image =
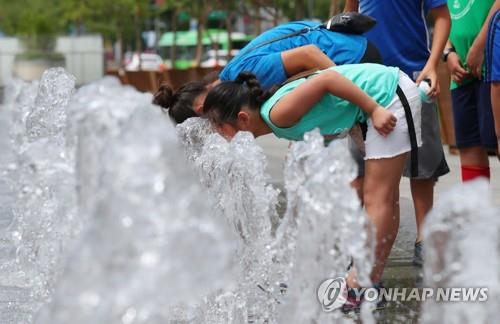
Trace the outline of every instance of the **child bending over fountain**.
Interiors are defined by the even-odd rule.
[[[285,23],[267,30],[248,43],[224,68],[218,77],[221,81],[234,81],[240,72],[249,71],[256,75],[262,87],[266,89],[283,83],[287,79],[305,71],[323,69],[336,65],[359,63],[382,63],[379,51],[364,36],[355,34],[334,32],[313,21],[295,21]],[[167,108],[170,116],[179,124],[189,117],[193,117],[193,113],[185,110],[186,106],[182,106],[169,99],[168,92],[162,91],[166,88],[165,84],[158,92],[160,98],[165,98],[165,100],[158,100],[154,104]],[[352,183],[360,195],[361,192],[364,172],[362,152],[352,146],[352,153],[358,165],[358,178]],[[192,109],[198,114],[199,105],[193,105]],[[190,112],[189,116],[183,112]]]
[[[171,86],[166,83],[162,84],[154,95],[153,103],[161,107],[163,111],[167,111],[171,119],[176,123],[182,123],[187,119],[193,117],[198,117],[202,109],[206,94],[212,87],[218,79],[218,73],[209,73],[200,81],[194,81],[186,83],[174,92]]]
[[[379,52],[364,36],[352,34],[334,32],[324,28],[319,28],[318,22],[308,21],[295,21],[279,25],[264,32],[258,36],[243,48],[224,68],[219,75],[213,74],[203,80],[213,82],[234,80],[240,72],[250,71],[256,74],[262,86],[266,89],[283,82],[288,78],[300,73],[313,69],[326,69],[336,64],[338,65],[356,63],[382,63]],[[189,93],[193,94],[193,87],[199,90],[200,83],[193,82],[185,85],[174,93],[167,84],[163,84],[154,95],[156,99],[154,103],[168,110],[170,117],[177,123],[182,123],[185,119],[199,115],[199,105],[191,105],[192,101],[179,100],[180,97],[187,99]]]
[[[305,133],[317,128],[327,140],[346,132],[359,122],[367,121],[368,129],[365,144],[366,158],[366,171],[364,189],[364,200],[367,212],[376,229],[376,262],[371,274],[372,281],[378,286],[385,264],[395,239],[399,225],[399,218],[396,212],[396,206],[399,183],[408,154],[421,145],[420,132],[420,115],[421,103],[418,89],[413,81],[397,68],[373,64],[356,64],[332,67],[288,83],[275,90],[263,91],[254,75],[248,72],[241,73],[236,80],[223,82],[213,88],[206,97],[203,107],[203,112],[222,135],[230,139],[239,131],[250,131],[256,137],[273,132],[278,137],[297,141],[302,139]],[[347,280],[349,288],[357,288],[355,272],[351,272]],[[347,302],[346,307],[359,307],[359,305],[351,305]]]

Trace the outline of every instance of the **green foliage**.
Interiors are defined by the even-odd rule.
[[[48,52],[52,51],[54,46],[54,36],[64,31],[66,25],[66,21],[63,17],[63,6],[64,0],[0,0],[0,28],[5,34],[19,36],[29,51]]]
[[[51,52],[31,51],[27,51],[16,55],[16,60],[25,60],[29,61],[38,60],[62,61],[65,59],[64,55],[63,54]]]
[[[134,24],[136,17],[142,22],[150,15],[149,0],[88,0],[84,1],[80,0],[66,0],[65,5],[66,19],[76,26],[83,25],[87,31],[101,33],[107,38],[112,39],[116,39],[119,34],[125,35],[133,34]]]
[[[208,23],[207,27],[224,27],[224,14],[233,21],[237,17],[246,14],[256,15],[255,9],[262,8],[279,8],[279,20],[284,18],[289,20],[314,18],[324,20],[328,18],[332,3],[336,3],[338,10],[342,10],[345,0],[245,0],[241,1],[227,0],[165,0],[158,6],[155,1],[147,0],[0,0],[0,30],[9,35],[30,37],[28,42],[30,47],[44,48],[49,46],[48,36],[52,36],[72,30],[100,33],[108,40],[121,40],[128,44],[137,43],[140,33],[146,26],[146,21],[153,17],[161,17],[165,20],[171,20],[171,13],[183,13],[195,18],[203,17],[204,23]],[[215,21],[209,19],[209,14],[218,11],[221,17],[219,26],[213,26]]]
[[[7,34],[28,36],[53,35],[63,31],[66,23],[65,19],[61,19],[62,13],[62,4],[65,0],[0,0],[0,28]]]

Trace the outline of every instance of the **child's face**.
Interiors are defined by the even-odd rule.
[[[252,125],[254,124],[253,120],[254,118],[253,113],[249,112],[247,108],[243,108],[238,114],[235,122],[228,122],[222,123],[216,126],[217,131],[223,136],[227,139],[231,139],[235,136],[237,132],[242,131],[249,131],[253,133],[253,129]]]
[[[231,140],[236,134],[239,130],[237,126],[230,123],[225,123],[218,125],[216,128],[219,134],[220,134],[225,138],[229,140]]]

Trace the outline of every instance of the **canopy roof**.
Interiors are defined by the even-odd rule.
[[[204,32],[202,38],[202,45],[210,45],[213,43],[227,44],[228,34],[226,30],[216,29],[209,29]],[[176,37],[177,35],[176,46],[195,46],[197,42],[197,31],[193,30],[188,31],[178,31]],[[174,36],[174,32],[165,32],[161,37],[159,41],[159,46],[165,47],[173,45]],[[232,32],[231,37],[233,41],[248,41],[252,39],[252,36],[248,35],[238,32]]]

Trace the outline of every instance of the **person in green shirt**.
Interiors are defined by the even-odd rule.
[[[488,21],[493,13],[495,0],[448,0],[448,6],[452,22],[452,26],[447,47],[442,55],[446,62],[451,75],[451,90],[454,120],[456,143],[460,153],[462,180],[466,181],[481,177],[491,178],[487,150],[497,150],[497,143],[491,104],[490,85],[483,80],[484,67],[483,63]]]
[[[412,128],[402,102],[407,100],[406,108],[414,124],[415,145],[421,146],[421,103],[419,90],[411,79],[397,68],[374,64],[355,64],[332,67],[282,85],[279,89],[263,92],[255,76],[248,72],[241,73],[236,80],[223,82],[213,88],[206,96],[202,112],[223,136],[231,138],[239,131],[249,131],[256,137],[271,133],[279,137],[294,141],[301,140],[306,132],[319,128],[320,133],[327,139],[346,132],[359,122],[366,120],[368,127],[365,143],[365,163],[364,200],[366,210],[376,229],[376,251],[377,261],[370,276],[375,284],[379,283],[385,262],[391,250],[393,241],[386,238],[396,237],[399,225],[399,219],[396,206],[399,184],[408,154],[411,150],[410,132]],[[355,282],[355,273],[350,273],[347,283]]]

